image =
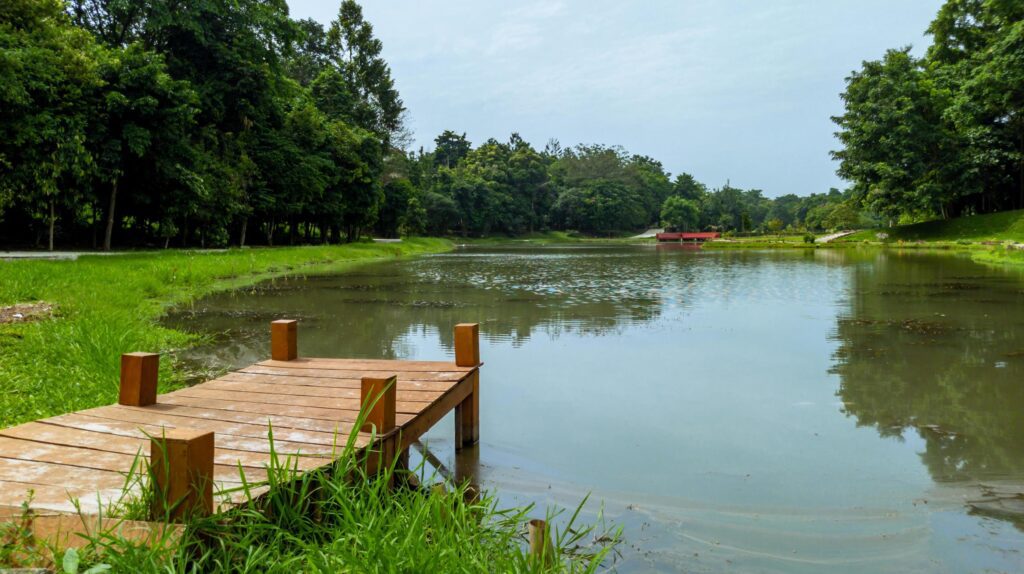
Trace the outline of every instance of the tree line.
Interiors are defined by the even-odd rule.
[[[406,151],[411,137],[404,125],[405,109],[372,27],[354,0],[341,1],[337,18],[328,25],[290,18],[285,0],[8,0],[0,17],[0,242],[7,244],[121,246],[214,246],[355,241],[366,234],[515,235],[552,229],[607,236],[663,225],[679,229],[748,232],[816,230],[851,227],[864,223],[862,187],[801,197],[791,194],[772,199],[756,189],[710,188],[686,173],[672,176],[658,160],[613,146],[582,144],[563,148],[555,139],[539,150],[515,133],[507,141],[489,140],[475,146],[463,134],[449,130],[437,136],[433,150]]]
[[[656,158],[630,153],[618,146],[580,144],[564,148],[554,139],[538,150],[514,132],[506,142],[490,139],[476,147],[463,134],[448,130],[436,137],[434,150],[395,154],[387,160],[384,204],[376,230],[381,235],[417,234],[477,236],[500,234],[515,236],[542,230],[564,230],[599,236],[633,231],[660,225],[687,230],[707,229],[731,232],[773,232],[854,227],[864,218],[847,195],[837,190],[802,197],[792,194],[770,199],[757,189],[742,190],[728,184],[712,189],[685,172],[673,177]]]
[[[917,59],[908,48],[889,50],[881,60],[867,62],[847,79],[844,114],[834,118],[843,148],[832,155],[840,161],[839,174],[852,183],[851,192],[858,203],[890,222],[907,222],[1024,208],[1024,3],[1017,0],[947,0],[926,31],[933,39],[924,56]]]
[[[345,0],[331,26],[289,18],[285,0],[6,0],[0,26],[0,241],[54,244],[56,235],[66,242],[111,245],[115,235],[121,244],[206,245],[245,244],[253,239],[268,244],[302,239],[323,241],[354,240],[374,223],[376,208],[383,200],[379,176],[396,137],[401,139],[404,108],[372,28],[355,1]]]

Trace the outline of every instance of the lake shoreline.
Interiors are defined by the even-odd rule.
[[[176,250],[125,254],[117,257],[82,256],[76,260],[19,260],[0,263],[0,307],[45,302],[53,310],[40,320],[10,322],[0,326],[0,379],[7,381],[7,390],[0,399],[0,424],[6,426],[86,408],[115,402],[118,359],[122,353],[146,350],[171,355],[161,365],[161,393],[182,385],[186,377],[173,358],[175,353],[199,343],[202,337],[162,326],[158,321],[171,309],[194,302],[205,295],[244,287],[288,275],[307,275],[342,272],[365,263],[449,251],[454,246],[444,239],[414,239],[395,244],[356,243],[351,245],[239,249],[211,252]],[[77,381],[72,392],[56,382]]]

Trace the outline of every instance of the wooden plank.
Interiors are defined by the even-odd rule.
[[[66,548],[82,548],[89,544],[89,539],[104,536],[115,537],[141,545],[170,548],[177,544],[184,532],[184,526],[159,522],[133,521],[103,516],[58,513],[47,510],[35,511],[29,522],[30,533],[37,543],[54,549],[59,556]],[[0,508],[3,522],[21,524],[23,512],[21,508]]]
[[[137,436],[127,436],[103,433],[49,424],[42,422],[28,423],[7,429],[0,430],[0,436],[65,446],[70,446],[131,455],[148,452],[150,437],[141,431],[137,431]],[[216,461],[221,464],[232,465],[241,464],[248,467],[261,468],[270,463],[269,444],[263,451],[234,450],[223,446],[225,437],[217,436]],[[302,452],[304,458],[314,458],[312,454],[300,449],[285,449],[282,444],[277,444],[277,453],[282,457]],[[165,427],[154,427],[150,436],[157,437],[170,430]],[[315,464],[311,461],[302,463],[304,467],[313,468]],[[327,463],[322,456],[316,456],[320,465]]]
[[[293,428],[310,428],[310,430],[322,430],[330,428],[339,423],[351,423],[355,421],[358,411],[270,404],[253,402],[244,402],[211,398],[207,396],[191,396],[183,394],[161,395],[161,403],[167,405],[198,407],[196,412],[203,411],[199,416],[212,417],[216,415],[215,411],[226,411],[267,416],[282,415],[283,424],[288,424],[287,421],[320,421],[319,425],[305,426],[305,422],[292,424]],[[398,414],[399,424],[403,424],[413,418],[412,414],[402,412]],[[277,422],[274,427],[280,426]]]
[[[424,410],[413,420],[402,426],[400,435],[401,441],[399,450],[403,450],[419,439],[422,435],[439,421],[450,411],[465,400],[473,390],[473,377],[468,377],[459,383]]]
[[[149,424],[124,422],[104,419],[79,413],[73,413],[39,421],[40,424],[53,425],[121,437],[128,437],[141,440],[160,432],[162,428],[176,428],[176,426],[165,426]],[[263,434],[265,438],[254,438],[221,433],[217,434],[217,447],[232,450],[265,453],[271,453],[271,442],[266,438],[267,430],[263,427],[254,431]],[[292,453],[299,452],[312,455],[333,456],[343,449],[344,445],[335,446],[316,443],[299,442],[283,440],[274,436],[274,450]]]
[[[294,395],[352,397],[352,390],[358,396],[360,388],[360,379],[339,379],[272,375],[253,373],[233,372],[203,384],[206,385],[216,382],[249,383],[278,387],[272,392],[282,392],[281,387],[287,387],[289,393]],[[429,394],[429,401],[439,396],[458,381],[404,381],[399,378],[397,388],[401,392],[420,392]]]
[[[291,361],[284,361],[266,360],[256,364],[271,367],[325,369],[346,370],[366,372],[370,371],[437,372],[442,372],[446,371],[468,373],[475,367],[463,367],[457,366],[452,362],[356,359],[302,358]]]
[[[118,406],[100,407],[77,413],[109,420],[142,424],[149,423],[171,427],[187,427],[208,429],[221,434],[267,439],[269,432],[267,424],[273,425],[273,438],[328,446],[345,444],[353,427],[352,422],[339,422],[272,415],[242,413],[204,408],[195,408],[184,405],[158,404],[144,409],[136,409]],[[357,447],[367,444],[368,437],[361,436],[357,442]]]
[[[190,397],[202,399],[213,399],[243,403],[257,403],[278,406],[296,406],[296,407],[359,412],[360,408],[360,399],[354,399],[300,396],[279,392],[274,394],[254,392],[247,390],[226,390],[210,389],[205,383],[200,385],[179,390],[161,396],[161,402],[165,402],[165,397]],[[399,396],[396,403],[397,411],[414,415],[431,403],[430,401],[416,400],[410,400],[406,397]]]
[[[358,380],[370,371],[364,370],[330,369],[320,369],[296,367],[289,368],[270,366],[260,363],[234,371],[236,373],[267,374],[294,377],[329,378],[351,380]],[[466,372],[456,371],[407,371],[396,367],[391,373],[406,381],[443,382],[457,382],[466,376]]]
[[[76,474],[83,469],[90,469],[108,471],[118,473],[127,473],[136,461],[136,456],[109,452],[0,437],[0,452],[7,458],[26,461],[45,462],[66,468],[67,480],[64,484],[76,484]],[[218,463],[215,467],[215,480],[226,482],[240,482],[238,465]],[[260,467],[244,467],[247,479],[253,481],[261,481],[266,479],[266,472]],[[140,453],[143,459],[147,453]]]
[[[286,385],[290,387],[309,387],[333,389],[358,389],[360,378],[336,379],[328,377],[303,377],[292,374],[273,374],[262,372],[250,372],[246,370],[234,370],[213,381],[236,381],[242,383],[261,383],[267,385]],[[398,391],[430,391],[438,393],[442,393],[452,388],[459,381],[425,381],[410,379],[398,379]],[[286,370],[282,368],[273,370]]]
[[[124,475],[117,472],[92,469],[70,469],[63,465],[51,463],[7,458],[5,453],[0,459],[0,481],[22,483],[30,485],[51,486],[66,488],[71,487],[93,490],[120,489],[125,485],[126,480]],[[69,474],[74,477],[69,483]]]
[[[101,504],[106,508],[119,501],[123,492],[119,489],[90,491],[84,488],[78,488],[71,490],[63,486],[34,485],[0,480],[0,505],[7,507],[18,507],[29,499],[29,490],[31,494],[30,507],[69,513],[77,513],[79,509],[85,514],[99,514]],[[78,505],[71,501],[77,499]]]

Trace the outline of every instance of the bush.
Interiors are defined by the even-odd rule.
[[[811,244],[815,243],[816,239],[815,235],[811,234],[812,233],[808,233],[803,236],[803,242],[806,244]]]

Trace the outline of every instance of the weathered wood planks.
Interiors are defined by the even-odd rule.
[[[32,492],[31,507],[40,511],[98,513],[123,497],[130,472],[144,472],[151,460],[169,481],[159,486],[211,512],[210,495],[223,507],[243,501],[241,470],[249,482],[264,480],[271,457],[270,435],[278,458],[288,457],[299,471],[329,465],[344,447],[368,397],[381,397],[370,417],[375,434],[356,432],[355,446],[361,449],[376,442],[383,452],[400,453],[450,411],[457,408],[457,447],[474,442],[478,435],[479,344],[476,326],[459,326],[456,331],[457,362],[298,358],[295,321],[283,321],[272,324],[271,358],[202,384],[155,396],[158,356],[139,353],[124,356],[119,404],[70,413],[0,430],[0,512],[13,513]],[[208,493],[193,490],[196,476],[207,477]],[[157,452],[173,453],[173,460],[154,461]]]

